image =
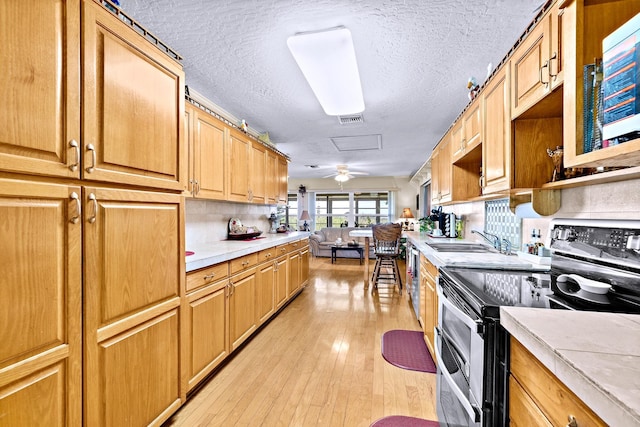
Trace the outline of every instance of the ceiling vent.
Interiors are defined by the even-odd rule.
[[[351,115],[337,116],[340,124],[343,125],[362,123],[364,122],[364,120],[362,114],[353,114],[355,115]]]

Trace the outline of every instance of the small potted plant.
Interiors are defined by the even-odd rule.
[[[434,227],[434,221],[432,220],[428,217],[423,217],[418,219],[418,221],[420,225],[420,232],[425,232],[427,233],[432,231]]]

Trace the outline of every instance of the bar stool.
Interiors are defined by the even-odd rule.
[[[379,280],[391,280],[393,284],[397,283],[400,294],[402,291],[402,281],[397,261],[400,254],[400,242],[402,231],[402,224],[392,223],[372,225],[373,242],[376,261],[372,277],[373,288],[377,288]]]

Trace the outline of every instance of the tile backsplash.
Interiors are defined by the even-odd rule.
[[[185,241],[186,249],[193,247],[226,239],[229,218],[238,217],[243,225],[256,226],[265,233],[269,232],[270,226],[268,219],[271,212],[275,212],[276,206],[216,201],[186,199],[185,208],[186,213],[185,230]]]
[[[534,218],[523,218],[521,229],[523,235],[519,237],[521,242],[527,242],[532,228],[541,229],[543,240],[548,244],[548,232],[550,221],[554,218],[588,218],[619,219],[640,219],[640,179],[563,189],[561,197],[561,208],[553,216]],[[445,212],[453,212],[464,217],[465,225],[465,238],[472,240],[476,239],[471,233],[472,229],[482,230],[484,226],[485,214],[484,202],[478,201],[458,204],[444,207]]]

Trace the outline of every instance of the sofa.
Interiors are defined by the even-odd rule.
[[[349,232],[356,229],[356,227],[326,227],[316,231],[310,235],[309,242],[310,249],[312,254],[317,257],[331,257],[331,248],[339,237],[345,245],[349,242],[356,241],[360,246],[364,246],[365,242],[365,237],[350,237]],[[359,252],[352,250],[336,250],[336,256],[346,258],[359,258]],[[369,258],[375,258],[373,246],[370,246]]]

